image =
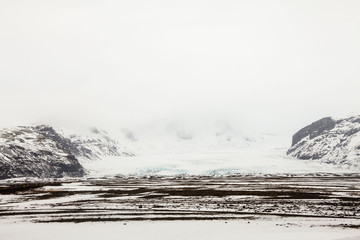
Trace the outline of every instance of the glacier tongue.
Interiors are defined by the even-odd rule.
[[[288,140],[274,134],[263,134],[258,137],[251,138],[251,141],[241,136],[232,136],[228,134],[231,140],[229,141],[221,136],[214,134],[212,138],[207,136],[203,138],[197,136],[190,139],[178,139],[176,135],[172,137],[167,136],[160,139],[146,141],[142,138],[134,134],[137,140],[128,146],[137,155],[131,158],[106,157],[96,161],[88,161],[82,162],[85,168],[90,170],[92,176],[98,176],[131,175],[142,176],[163,175],[167,176],[182,175],[213,175],[250,174],[291,174],[325,172],[331,173],[342,172],[350,172],[353,170],[345,168],[335,169],[331,166],[308,160],[301,161],[286,156]]]
[[[288,140],[279,135],[266,133],[256,134],[249,136],[236,131],[229,127],[211,128],[196,132],[188,129],[171,126],[167,126],[162,129],[156,129],[152,132],[133,132],[127,129],[118,129],[110,134],[102,129],[92,128],[82,132],[59,128],[55,128],[45,125],[19,127],[7,129],[0,129],[0,179],[19,177],[70,177],[116,175],[177,175],[181,174],[196,175],[262,174],[289,173],[342,172],[351,172],[359,168],[360,156],[360,116],[336,120],[329,118],[322,119],[300,130],[293,138],[293,146],[287,151]]]

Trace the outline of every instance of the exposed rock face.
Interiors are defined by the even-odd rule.
[[[319,160],[323,162],[342,165],[360,166],[360,116],[351,117],[337,120],[330,118],[324,118],[309,125],[297,132],[293,137],[292,147],[287,152],[288,155],[300,159],[309,160],[307,159],[315,160]]]
[[[75,177],[82,177],[86,172],[77,159],[82,158],[92,159],[107,155],[112,155],[117,156],[124,155],[131,156],[131,153],[121,152],[116,142],[108,137],[89,138],[76,135],[69,137],[60,134],[50,126],[40,125],[41,126],[20,127],[9,129],[4,129],[0,130],[0,179],[19,177],[38,177],[42,178]]]
[[[46,126],[38,126],[34,127],[20,127],[13,129],[5,129],[0,131],[0,179],[19,177],[63,177],[67,176],[72,177],[79,177],[84,176],[85,172],[75,156],[78,155],[77,147],[72,144],[70,140],[59,135],[53,128]]]
[[[326,131],[328,131],[334,128],[335,126],[335,122],[332,118],[328,117],[327,117],[317,121],[312,123],[312,124],[307,126],[300,130],[294,135],[293,134],[292,145],[293,146],[299,142],[305,137],[309,136],[310,140],[320,135]]]

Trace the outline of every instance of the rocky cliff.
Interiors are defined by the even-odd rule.
[[[341,165],[360,166],[360,116],[353,116],[348,118],[338,119],[333,119],[329,117],[321,119],[301,129],[293,136],[291,148],[287,152],[288,155],[299,159],[308,160],[316,160],[337,165]]]
[[[0,130],[0,179],[19,177],[38,177],[42,178],[75,177],[79,177],[84,176],[85,170],[78,161],[81,158],[94,159],[103,156],[119,156],[123,155],[130,156],[133,154],[122,151],[116,142],[99,131],[96,137],[91,138],[78,135],[67,136],[60,133],[50,126],[41,125],[39,126],[26,126]]]

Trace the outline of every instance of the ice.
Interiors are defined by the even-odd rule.
[[[271,154],[254,149],[252,150],[243,150],[228,152],[198,153],[180,154],[156,154],[123,158],[124,157],[107,157],[100,160],[89,161],[85,160],[80,163],[89,170],[91,176],[120,175],[177,175],[181,174],[196,175],[218,175],[241,174],[275,174],[286,173],[291,174],[325,172],[329,173],[346,172],[353,172],[354,169],[336,168],[332,165],[323,164],[309,160],[298,160],[286,157],[277,151]]]

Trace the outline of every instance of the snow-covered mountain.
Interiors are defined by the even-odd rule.
[[[123,156],[130,157],[136,155],[125,147],[119,144],[119,142],[112,137],[104,130],[93,127],[85,132],[80,132],[70,131],[66,129],[57,129],[57,131],[63,136],[69,139],[73,144],[77,146],[78,152],[77,156],[83,159],[100,159],[107,156]]]
[[[86,171],[79,162],[79,159],[84,160],[85,159],[89,160],[98,159],[104,156],[132,156],[133,154],[122,149],[116,141],[107,136],[105,132],[96,129],[92,129],[91,134],[96,136],[91,137],[74,134],[68,135],[60,130],[56,130],[52,127],[45,125],[37,126],[26,126],[0,130],[0,179],[19,177],[80,177],[84,175]]]
[[[116,137],[120,143],[135,153],[136,157],[129,159],[120,159],[116,157],[104,158],[99,161],[84,162],[84,166],[95,176],[112,175],[176,175],[180,174],[199,175],[222,175],[242,173],[254,173],[274,171],[282,172],[291,171],[306,172],[308,168],[304,169],[303,163],[299,163],[297,167],[288,167],[300,161],[287,159],[286,154],[288,140],[286,136],[279,135],[273,132],[255,132],[251,130],[242,131],[241,126],[228,124],[224,122],[216,122],[206,121],[199,123],[187,124],[183,122],[168,122],[160,121],[149,126],[121,129],[114,129],[111,134],[120,134]],[[282,163],[283,166],[273,167]]]
[[[327,163],[344,166],[345,165],[358,167],[360,164],[360,116],[353,116],[348,118],[338,119],[333,119],[329,117],[321,119],[305,127],[297,132],[293,137],[292,145],[287,153],[289,156],[304,160],[316,160]]]
[[[98,128],[72,129],[56,128],[44,125],[0,129],[0,179],[19,177],[79,177],[87,174],[93,176],[115,175],[122,174],[126,175],[177,174],[225,174],[248,173],[298,173],[322,171],[333,172],[334,166],[322,163],[330,163],[342,166],[360,166],[360,116],[337,120],[327,118],[321,119],[302,129],[293,136],[292,147],[286,153],[287,137],[273,133],[245,133],[237,129],[232,128],[229,124],[187,125],[170,123],[159,123],[147,127],[130,129],[118,128],[108,132]]]

